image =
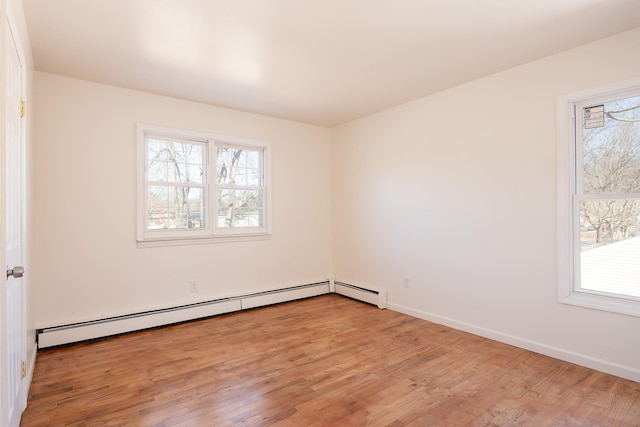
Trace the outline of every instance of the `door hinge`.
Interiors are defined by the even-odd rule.
[[[27,375],[27,366],[25,361],[22,361],[21,364],[21,374],[22,378],[25,378]]]
[[[21,100],[20,103],[20,118],[25,117],[26,113],[26,105],[24,100]]]

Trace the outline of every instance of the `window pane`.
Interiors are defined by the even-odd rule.
[[[149,186],[147,189],[147,205],[148,209],[147,214],[147,228],[150,230],[165,229],[169,229],[169,218],[168,214],[169,200],[169,187],[153,186]]]
[[[199,187],[173,186],[148,186],[147,204],[148,208],[147,218],[149,230],[190,229],[197,229],[206,228],[205,215],[205,192],[203,188]]]
[[[581,246],[580,263],[581,289],[640,297],[640,236],[640,200],[591,200],[581,202],[580,206]]]
[[[183,214],[185,219],[186,228],[193,229],[199,229],[206,228],[205,203],[205,193],[204,188],[196,187],[185,187],[188,191],[187,203],[183,210]]]
[[[167,152],[166,148],[167,146],[167,141],[154,138],[148,138],[147,141],[148,159],[152,160],[167,161]]]
[[[202,164],[185,164],[185,172],[186,170],[185,180],[186,182],[195,183],[204,183],[204,172]]]
[[[147,139],[147,180],[152,181],[166,181],[168,176],[167,167],[167,142],[162,140],[152,139]]]
[[[262,190],[220,190],[218,194],[218,227],[259,227],[263,226],[263,211]]]
[[[261,170],[262,160],[262,151],[257,150],[243,149],[224,147],[218,147],[217,152],[217,179],[219,184],[232,184],[246,186],[260,186],[262,182],[262,174]]]
[[[640,96],[635,96],[618,100],[587,108],[583,112],[583,181],[584,193],[640,193]],[[592,111],[597,113],[600,120],[592,121],[588,120]]]
[[[178,141],[163,140],[155,138],[147,138],[147,180],[155,182],[161,181],[173,183],[205,183],[204,161],[205,149],[204,144]]]
[[[167,162],[154,160],[155,161],[149,161],[147,168],[147,180],[152,182],[163,181],[168,181],[168,175]]]

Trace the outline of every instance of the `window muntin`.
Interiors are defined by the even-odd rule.
[[[635,81],[564,97],[559,100],[559,112],[565,107],[570,117],[570,126],[564,131],[565,118],[559,121],[559,201],[559,294],[562,302],[640,316],[640,227],[640,82]],[[570,240],[567,246],[563,243],[563,235]]]
[[[268,150],[270,146],[267,142],[226,137],[142,125],[138,125],[138,156],[139,160],[138,199],[138,245],[177,244],[192,241],[202,242],[223,237],[227,240],[262,238],[270,234],[268,176]]]

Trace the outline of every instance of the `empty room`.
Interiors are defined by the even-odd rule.
[[[640,426],[640,2],[636,0],[473,1],[397,0],[0,0],[4,94],[0,212],[4,245],[0,255],[7,269],[0,298],[0,426],[401,426],[525,425],[540,426]]]

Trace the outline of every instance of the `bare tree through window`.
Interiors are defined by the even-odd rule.
[[[580,289],[622,295],[629,297],[640,297],[640,96],[633,96],[604,103],[584,110],[596,109],[602,116],[587,125],[587,113],[583,112],[584,121],[581,131],[582,156],[581,179],[577,181],[580,236]]]
[[[601,195],[604,199],[582,201],[580,207],[583,250],[626,239],[638,235],[640,223],[640,201],[634,198],[618,198],[606,199],[607,195],[623,195],[640,194],[640,97],[632,97],[604,104],[604,126],[583,130],[583,194]]]
[[[216,160],[218,193],[218,227],[240,227],[263,226],[263,221],[262,203],[263,191],[262,156],[259,150],[245,148],[218,146]]]
[[[137,124],[138,190],[137,241],[139,246],[179,245],[195,243],[202,244],[217,241],[261,240],[271,238],[270,181],[270,142],[234,137],[227,137],[200,132]]]
[[[205,227],[205,175],[204,170],[205,148],[204,144],[175,140],[155,138],[148,138],[147,143],[147,180],[149,184],[147,188],[148,224],[149,229],[197,229]]]

